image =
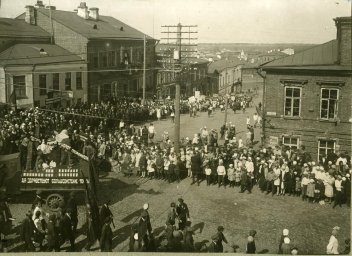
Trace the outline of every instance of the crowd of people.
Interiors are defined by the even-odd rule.
[[[204,127],[192,137],[182,138],[180,150],[176,152],[167,132],[162,132],[162,141],[156,141],[157,130],[152,122],[146,125],[145,121],[160,119],[166,116],[172,118],[173,106],[150,103],[142,106],[136,99],[126,98],[92,105],[84,104],[65,109],[54,110],[36,109],[13,110],[4,108],[0,112],[1,121],[0,150],[2,154],[20,153],[22,170],[40,172],[50,164],[74,166],[78,160],[64,151],[51,146],[51,141],[55,141],[61,135],[65,137],[65,143],[77,151],[89,157],[96,165],[99,172],[108,171],[120,172],[127,176],[137,175],[144,178],[163,179],[168,183],[179,182],[187,177],[192,180],[191,184],[200,186],[203,181],[209,186],[237,188],[239,193],[251,193],[254,186],[258,186],[261,192],[274,196],[299,196],[308,203],[333,204],[333,208],[344,204],[350,206],[351,186],[351,159],[347,152],[343,152],[338,155],[332,152],[315,162],[302,145],[299,149],[282,145],[274,147],[254,146],[254,127],[261,124],[258,114],[253,115],[253,126],[248,116],[246,140],[236,132],[236,125],[229,122],[220,128],[220,138],[217,130]],[[41,207],[43,200],[37,200],[24,222],[23,240],[26,244],[26,250],[33,250],[32,244],[44,251],[43,240],[47,242],[46,250],[59,250],[60,245],[67,241],[71,243],[70,249],[74,250],[74,235],[77,224],[77,207],[73,194],[68,204],[60,207],[59,214],[46,214]],[[187,205],[180,199],[178,205],[171,203],[170,217],[166,222],[164,247],[153,248],[153,236],[149,219],[148,206],[144,207],[139,223],[132,228],[130,251],[194,251],[192,231]],[[106,212],[100,218],[102,228],[99,236],[88,240],[100,239],[101,251],[111,251],[111,227],[113,216],[106,203],[100,212]],[[221,252],[221,243],[227,239],[222,235],[223,227],[219,227],[218,233],[211,238],[211,242],[206,250],[213,252]],[[281,250],[287,253],[296,253],[297,249],[290,245],[287,235],[280,242]],[[255,231],[251,229],[248,239],[247,251],[251,253],[255,252]],[[217,107],[223,108],[223,100],[208,100],[206,110],[214,111]],[[191,115],[195,115],[201,108],[190,103]],[[40,139],[41,143],[33,141],[33,137]],[[89,220],[89,205],[86,219]],[[96,236],[93,231],[87,235]],[[89,242],[86,250],[93,244]],[[222,138],[224,143],[219,143]]]

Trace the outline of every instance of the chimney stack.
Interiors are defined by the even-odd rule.
[[[36,4],[34,5],[38,8],[44,8],[45,6],[43,3],[43,1],[38,0]]]
[[[89,17],[90,17],[95,20],[99,20],[99,8],[93,7],[88,10],[90,10],[89,13]]]
[[[34,6],[28,5],[24,8],[26,8],[25,17],[25,22],[26,22],[31,25],[36,25],[35,9]]]
[[[46,9],[55,10],[56,10],[56,6],[46,6]]]
[[[82,2],[81,1],[80,6],[77,7],[78,10],[77,15],[85,19],[89,19],[89,13],[88,8],[86,4],[86,2]]]
[[[334,19],[337,28],[338,58],[340,66],[341,65],[351,65],[352,61],[351,56],[352,52],[351,48],[352,41],[351,43],[352,32],[351,34],[352,24],[352,20],[351,16],[349,17],[338,17]]]

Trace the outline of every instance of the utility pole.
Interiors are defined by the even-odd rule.
[[[144,35],[144,46],[143,63],[143,98],[142,102],[143,106],[145,104],[146,88],[146,35]]]
[[[227,122],[227,117],[228,103],[228,97],[225,93],[225,115],[224,122],[225,126]]]
[[[197,40],[197,38],[191,38],[190,34],[199,33],[196,31],[191,31],[191,28],[197,27],[197,25],[181,25],[181,23],[174,25],[161,26],[168,30],[160,33],[167,33],[167,38],[161,38],[162,40],[166,40],[166,44],[159,44],[167,46],[165,52],[162,56],[168,58],[168,60],[163,61],[163,65],[165,68],[170,69],[170,64],[172,63],[172,71],[176,66],[178,76],[175,82],[175,121],[174,138],[174,142],[175,152],[179,153],[180,143],[180,105],[181,83],[182,74],[185,63],[183,60],[192,57],[188,54],[191,53],[197,52],[196,50],[192,50],[192,47],[196,47],[198,45],[193,42],[192,44],[193,40]],[[176,37],[170,37],[170,34],[176,34]],[[182,40],[188,40],[188,43],[182,43]],[[182,31],[183,28],[188,28],[188,31]],[[176,29],[176,31],[170,31],[170,29]],[[169,67],[165,67],[165,63],[169,65]],[[177,42],[171,43],[174,39]],[[181,36],[186,33],[185,37]],[[183,47],[189,47],[185,49]],[[173,51],[172,53],[171,48]]]

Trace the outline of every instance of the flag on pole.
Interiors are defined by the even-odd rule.
[[[92,188],[92,186],[91,182],[87,183],[87,180],[82,170],[81,169],[81,173],[84,181],[86,192],[87,201],[90,206],[91,214],[92,228],[93,226],[94,236],[95,238],[99,239],[101,235],[101,227],[99,212],[99,208],[96,195]]]

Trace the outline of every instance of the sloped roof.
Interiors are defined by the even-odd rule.
[[[243,62],[239,60],[218,60],[213,62],[208,65],[208,73],[213,73],[216,71],[221,71],[224,69],[232,67],[235,67],[239,65],[243,64]]]
[[[336,65],[338,59],[337,44],[337,40],[332,40],[328,42],[320,45],[319,45],[298,53],[282,58],[274,60],[270,62],[263,65],[262,66],[263,69],[273,67],[286,67],[309,66],[335,65]]]
[[[16,44],[11,47],[0,53],[0,65],[25,65],[48,64],[52,63],[73,62],[84,62],[80,57],[56,45],[46,44]],[[47,53],[45,55],[40,53],[41,48]]]
[[[31,25],[27,23],[23,20],[7,18],[0,18],[0,37],[2,36],[17,37],[45,37],[50,38],[50,34],[41,28],[40,27]]]
[[[52,10],[51,13],[52,19],[60,23],[86,38],[91,39],[116,38],[121,39],[143,39],[144,33],[112,17],[108,16],[99,15],[99,20],[95,20],[91,18],[87,19],[78,16],[76,12],[65,11],[59,10]],[[49,17],[49,10],[42,8],[37,8],[36,10],[41,13]],[[147,35],[147,39],[153,39],[153,38]],[[17,18],[24,18],[23,14]],[[92,28],[96,24],[97,29]],[[122,32],[121,27],[124,27]]]

